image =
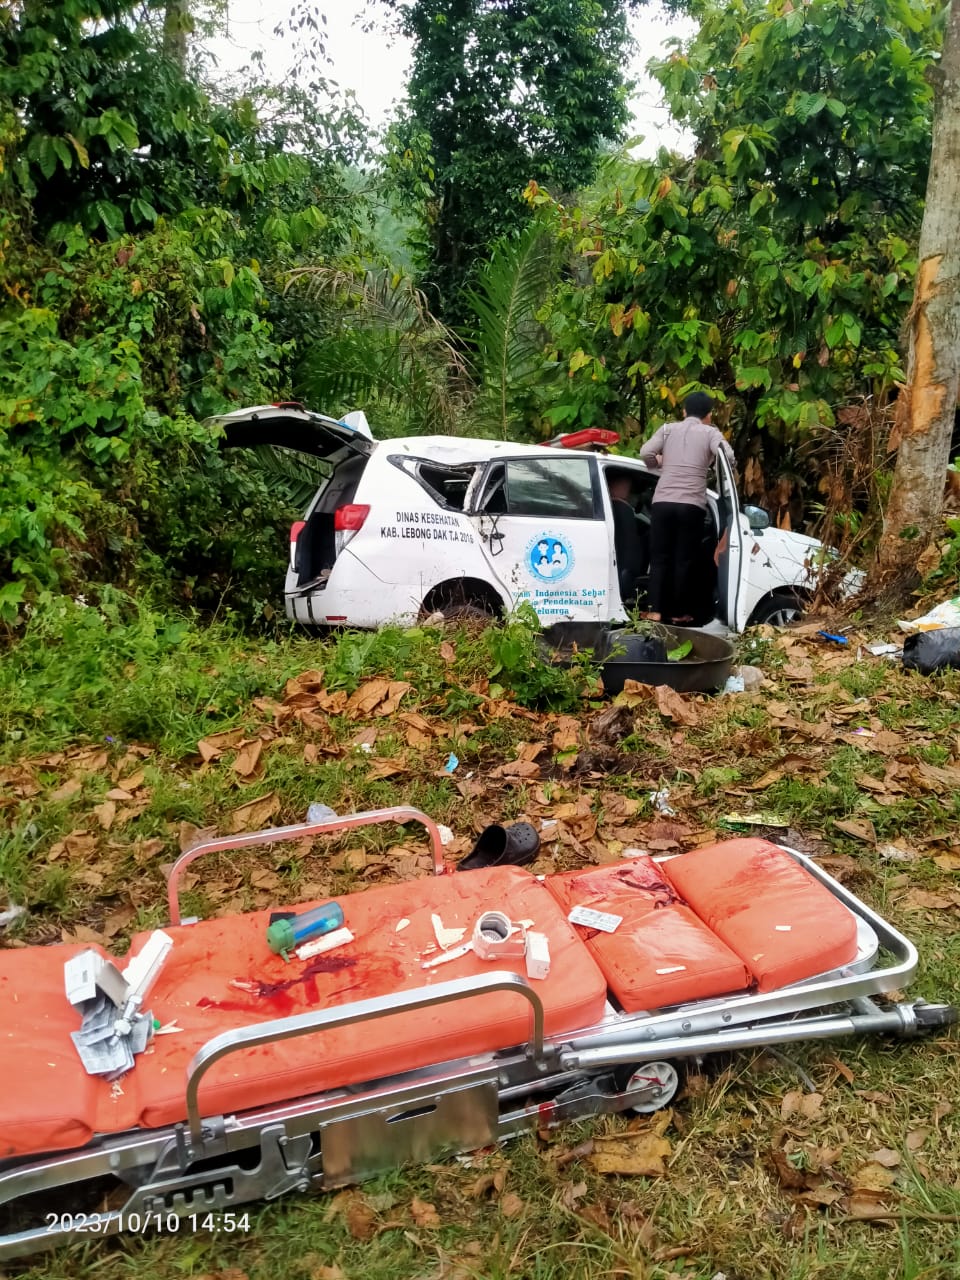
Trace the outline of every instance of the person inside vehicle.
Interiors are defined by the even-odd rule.
[[[660,472],[651,507],[649,619],[689,626],[700,611],[697,599],[698,567],[707,501],[707,475],[719,451],[723,451],[731,465],[735,464],[734,452],[711,420],[713,401],[705,392],[693,392],[684,399],[684,420],[663,425],[640,450],[640,461]]]
[[[631,502],[631,476],[629,472],[608,469],[605,474],[611,502],[614,536],[614,550],[616,559],[621,600],[627,605],[636,598],[640,580],[647,571],[649,555],[647,544],[638,524],[635,509]]]

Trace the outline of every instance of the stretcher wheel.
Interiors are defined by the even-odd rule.
[[[956,1024],[958,1020],[958,1008],[945,1004],[927,1004],[918,1001],[913,1008],[918,1030],[923,1031],[939,1030]]]
[[[661,1060],[619,1068],[615,1074],[615,1081],[620,1092],[625,1094],[638,1093],[637,1101],[628,1108],[637,1114],[650,1114],[669,1104],[679,1088],[680,1074],[677,1066],[670,1062]]]

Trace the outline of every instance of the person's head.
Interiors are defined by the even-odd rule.
[[[629,501],[631,488],[631,476],[626,471],[608,470],[606,474],[607,485],[611,498],[616,501]]]
[[[684,412],[687,417],[693,417],[709,423],[711,419],[713,404],[711,397],[707,393],[700,391],[696,391],[688,395],[684,400],[683,404]]]

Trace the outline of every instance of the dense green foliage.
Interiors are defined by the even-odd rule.
[[[599,149],[620,139],[628,118],[623,68],[629,45],[624,0],[380,0],[397,15],[400,29],[413,40],[413,64],[409,81],[407,113],[393,134],[394,165],[422,206],[425,235],[425,272],[436,288],[443,313],[461,320],[467,312],[459,293],[490,244],[505,234],[519,229],[527,218],[520,196],[531,178],[562,191],[578,190],[593,178]]]
[[[882,403],[900,378],[899,329],[911,296],[915,246],[926,174],[932,93],[924,75],[937,41],[938,6],[919,0],[873,0],[857,6],[822,0],[795,8],[787,1],[739,0],[732,5],[703,4],[697,36],[654,68],[676,119],[693,131],[696,151],[690,160],[663,152],[649,162],[611,161],[595,189],[577,201],[558,200],[535,188],[528,193],[571,252],[572,272],[545,312],[558,374],[546,416],[557,425],[635,419],[640,427],[670,411],[687,390],[704,384],[730,400],[723,419],[749,448],[781,463],[787,448],[836,423],[838,406],[864,395]]]
[[[0,231],[2,235],[0,331],[0,461],[4,490],[0,513],[0,617],[10,620],[27,591],[101,581],[164,583],[173,596],[214,608],[228,588],[248,612],[275,597],[288,511],[283,486],[243,460],[224,463],[202,418],[232,404],[263,402],[290,390],[299,313],[283,296],[284,274],[294,265],[354,250],[364,197],[350,189],[346,164],[357,155],[363,137],[360,119],[335,101],[322,113],[313,94],[255,86],[235,101],[220,101],[163,54],[157,33],[132,0],[72,0],[53,8],[26,0],[0,18]]]

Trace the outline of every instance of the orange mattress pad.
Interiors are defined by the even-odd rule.
[[[269,911],[167,929],[175,944],[146,1002],[163,1025],[176,1020],[182,1032],[157,1036],[117,1087],[87,1074],[69,1037],[81,1019],[65,998],[63,964],[79,947],[9,949],[0,953],[0,1157],[80,1146],[95,1134],[170,1124],[185,1119],[186,1068],[197,1049],[219,1033],[259,1022],[504,969],[525,973],[524,959],[487,964],[471,954],[427,972],[421,968],[421,955],[436,942],[431,917],[436,912],[446,928],[466,927],[468,936],[482,911],[501,909],[514,920],[528,919],[550,939],[550,976],[532,983],[544,1006],[546,1034],[557,1035],[595,1024],[603,1014],[608,989],[603,976],[553,898],[528,871],[507,866],[375,888],[339,898],[355,942],[308,962],[272,955],[265,940]],[[229,1113],[527,1043],[531,1029],[530,1005],[521,995],[502,991],[233,1053],[212,1067],[200,1088],[200,1105],[205,1114]],[[132,939],[131,954],[139,952],[148,934]],[[253,983],[255,991],[235,987],[234,982]]]
[[[659,865],[646,855],[610,865],[551,876],[545,882],[567,914],[572,907],[581,906],[621,916],[623,921],[612,933],[575,925],[606,977],[611,990],[625,1012],[637,1012],[744,990],[752,980],[742,960],[709,929],[676,892]]]
[[[662,863],[664,875],[710,929],[739,956],[755,978],[758,991],[767,992],[849,964],[857,955],[857,925],[852,912],[784,850],[762,839],[735,839],[687,853]]]

